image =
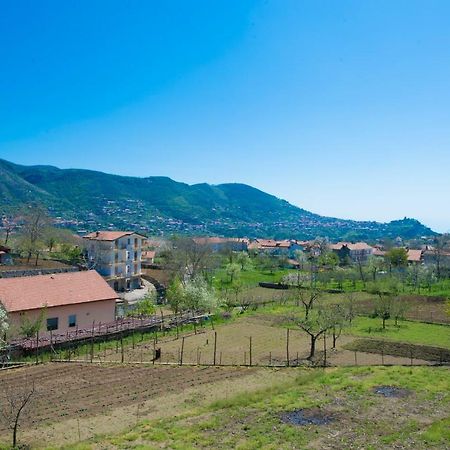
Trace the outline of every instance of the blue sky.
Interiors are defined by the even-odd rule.
[[[417,218],[441,232],[450,230],[450,18],[450,1],[245,0],[185,1],[0,1],[0,157],[20,164],[52,164],[63,168],[75,167],[136,176],[165,175],[189,183],[246,182],[300,206],[320,214],[357,219],[390,220],[406,216]]]

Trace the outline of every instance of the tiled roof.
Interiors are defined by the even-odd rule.
[[[8,312],[13,312],[38,309],[44,306],[51,307],[115,299],[119,298],[116,293],[103,279],[95,270],[56,274],[9,278],[0,278],[0,301]]]
[[[422,257],[422,250],[417,250],[409,249],[407,252],[407,257],[408,261],[415,262],[420,262]]]
[[[114,241],[122,237],[131,235],[136,234],[143,237],[146,237],[132,231],[96,231],[98,232],[93,232],[83,236],[83,238],[92,240],[107,241]]]
[[[339,242],[335,244],[333,244],[329,247],[333,250],[339,250],[343,247],[345,246],[350,250],[369,250],[373,248],[371,246],[364,242],[351,243],[349,242]]]

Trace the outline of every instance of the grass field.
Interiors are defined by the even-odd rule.
[[[449,374],[446,368],[364,368],[318,370],[292,369],[290,377],[284,378],[283,373],[289,369],[277,370],[278,378],[262,382],[260,388],[245,394],[226,395],[202,404],[195,403],[189,407],[183,406],[179,414],[176,408],[171,417],[143,421],[129,431],[115,435],[97,436],[76,446],[66,446],[65,449],[95,449],[99,448],[124,449],[155,449],[159,448],[182,449],[262,449],[335,449],[352,448],[356,449],[409,448],[414,449],[447,448],[450,439],[449,398]],[[286,422],[285,417],[294,411],[303,413],[306,417],[327,418],[328,423],[299,425]],[[400,387],[400,397],[391,398],[378,394],[376,388]],[[264,372],[270,369],[259,369]]]

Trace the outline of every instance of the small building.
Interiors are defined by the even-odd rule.
[[[349,259],[353,262],[366,262],[369,257],[374,254],[374,248],[364,242],[350,243],[352,242],[338,242],[338,243],[330,245],[330,249],[337,254],[342,262]]]
[[[86,235],[83,237],[86,242],[88,257],[90,266],[99,272],[113,289],[120,292],[136,289],[141,287],[141,281],[142,269],[141,265],[142,257],[142,249],[146,241],[146,237],[138,233],[127,231],[98,231]]]
[[[13,263],[12,257],[11,254],[11,249],[5,246],[0,245],[0,265],[12,265]]]
[[[61,334],[78,329],[90,329],[94,323],[108,323],[115,320],[117,295],[95,270],[77,272],[9,278],[0,278],[0,302],[7,312],[11,327],[10,333],[12,336],[20,334],[20,327],[26,321],[33,323],[37,321],[42,317],[40,336],[48,336],[51,332],[55,334]]]
[[[422,263],[422,250],[412,249],[407,249],[407,260],[409,264],[418,264]]]

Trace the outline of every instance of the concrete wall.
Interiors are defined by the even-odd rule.
[[[47,330],[47,318],[58,318],[58,329],[53,331],[53,335],[64,334],[68,331],[75,331],[77,327],[68,327],[68,319],[70,315],[76,315],[76,319],[79,330],[92,328],[93,320],[97,325],[99,322],[106,323],[111,322],[115,320],[116,299],[108,300],[78,304],[53,307],[44,309],[45,315],[40,333],[42,337],[51,335]],[[12,338],[20,333],[20,326],[26,316],[31,321],[38,320],[42,310],[31,310],[24,312],[14,312],[8,314],[11,328],[9,334]]]

